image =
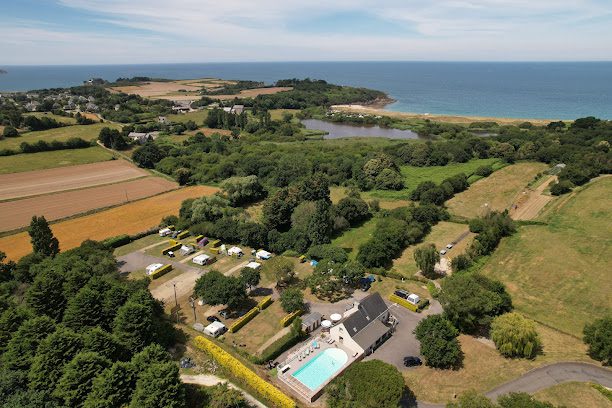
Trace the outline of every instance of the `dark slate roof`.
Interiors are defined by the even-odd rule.
[[[365,298],[359,303],[358,310],[353,313],[344,319],[343,323],[350,336],[354,338],[359,333],[367,326],[374,321],[377,320],[377,317],[384,313],[388,308],[386,304],[379,293],[372,293]],[[371,325],[368,327],[372,327],[376,325]]]
[[[302,318],[302,324],[308,326],[312,325],[314,322],[321,321],[322,316],[321,313],[316,312],[312,312]]]
[[[385,326],[380,320],[376,319],[368,325],[366,329],[362,330],[356,335],[352,338],[361,348],[365,350],[372,346],[376,341],[382,337],[392,328]]]

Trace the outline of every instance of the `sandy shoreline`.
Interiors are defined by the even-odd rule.
[[[543,119],[523,118],[525,119],[475,116],[449,115],[439,114],[429,114],[391,111],[383,109],[385,105],[378,104],[372,105],[363,105],[354,104],[350,105],[333,105],[332,109],[345,112],[361,113],[365,114],[386,116],[405,119],[429,119],[433,121],[462,124],[469,124],[473,122],[493,121],[499,124],[519,124],[525,122],[529,122],[535,125],[546,125],[552,121],[555,121],[559,119]]]

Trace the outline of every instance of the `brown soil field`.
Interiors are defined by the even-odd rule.
[[[113,206],[148,197],[177,188],[178,184],[159,177],[147,177],[141,179],[78,190],[69,191],[11,201],[0,202],[0,231],[9,231],[21,228],[28,225],[33,215],[44,215],[48,221],[56,220],[97,209]]]
[[[218,191],[217,187],[203,186],[194,186],[173,191],[81,217],[60,222],[51,225],[52,231],[59,241],[61,250],[65,251],[80,245],[82,241],[89,239],[100,240],[123,234],[135,234],[158,225],[161,219],[166,215],[177,214],[181,204],[185,199],[211,195]],[[31,252],[30,236],[26,232],[20,233],[0,238],[0,251],[4,251],[9,259],[17,260]]]
[[[274,94],[279,92],[288,91],[294,89],[291,87],[271,87],[267,88],[260,88],[244,90],[238,94],[228,95],[206,95],[211,98],[225,100],[229,99],[233,99],[237,97],[242,97],[246,98],[249,97],[253,98],[259,95],[263,95]]]
[[[34,171],[0,175],[0,201],[50,193],[124,181],[148,175],[149,173],[124,160],[113,160],[104,162]]]
[[[380,108],[361,105],[333,105],[332,109],[346,112],[363,113],[367,114],[394,117],[402,119],[419,119],[423,120],[428,119],[435,121],[462,124],[469,124],[474,122],[493,121],[499,124],[519,124],[528,121],[535,125],[545,125],[557,119],[526,119],[508,118],[469,116],[441,115],[439,114],[425,114],[389,111]]]
[[[112,92],[121,92],[129,94],[135,94],[145,98],[154,98],[174,100],[199,99],[198,92],[202,89],[216,88],[225,84],[234,83],[233,81],[227,81],[216,79],[205,78],[203,79],[195,79],[171,81],[155,81],[132,85],[113,87],[108,89]],[[187,92],[178,92],[182,90]]]

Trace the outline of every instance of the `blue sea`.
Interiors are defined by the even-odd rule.
[[[35,89],[78,85],[91,77],[100,77],[112,81],[119,77],[144,76],[173,79],[187,79],[205,77],[258,80],[269,84],[279,79],[304,78],[323,79],[333,83],[377,89],[387,93],[397,101],[385,108],[389,110],[421,113],[523,118],[572,119],[591,115],[612,120],[612,62],[377,62],[276,62],[272,63],[222,63],[70,66],[0,66],[8,74],[0,74],[0,91],[25,91]]]

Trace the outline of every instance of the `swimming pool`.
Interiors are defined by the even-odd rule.
[[[348,356],[343,350],[334,348],[335,349],[326,349],[316,356],[293,374],[294,377],[311,390],[314,391],[317,389],[343,367],[348,360]]]

